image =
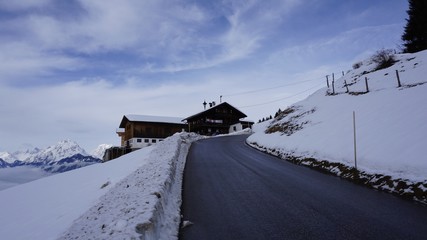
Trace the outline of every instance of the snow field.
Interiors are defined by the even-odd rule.
[[[177,239],[179,225],[181,221],[180,217],[181,195],[182,179],[186,158],[191,142],[198,139],[198,135],[190,134],[177,134],[157,144],[155,149],[150,153],[148,163],[124,179],[112,188],[108,193],[101,197],[99,203],[90,208],[87,212],[74,222],[72,226],[59,238],[63,239],[140,239]]]
[[[77,237],[81,239],[116,239],[120,238],[169,239],[176,238],[180,221],[181,188],[182,174],[187,153],[191,142],[198,139],[198,135],[182,133],[173,136],[160,143],[128,154],[109,162],[94,165],[44,178],[4,190],[0,192],[0,204],[2,208],[0,216],[0,233],[1,239],[38,239],[42,240],[57,239],[71,239]]]

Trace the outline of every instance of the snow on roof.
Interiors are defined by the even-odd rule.
[[[155,122],[166,123],[183,124],[182,121],[183,118],[177,117],[170,117],[160,116],[140,115],[132,114],[128,114],[124,116],[130,121],[139,122]]]

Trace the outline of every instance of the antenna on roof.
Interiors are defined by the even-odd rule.
[[[224,96],[220,95],[220,103],[222,103],[222,97]]]
[[[203,104],[204,108],[204,110],[206,110],[206,106],[207,104],[205,100],[204,100]]]

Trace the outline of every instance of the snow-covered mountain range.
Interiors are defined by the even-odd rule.
[[[81,167],[100,162],[101,159],[105,150],[112,145],[102,144],[94,151],[92,155],[88,153],[75,142],[71,140],[62,140],[56,144],[43,149],[35,148],[11,153],[7,152],[0,152],[0,168],[24,166],[30,166],[42,168],[43,170],[54,173],[67,171]]]

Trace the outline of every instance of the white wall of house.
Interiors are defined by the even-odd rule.
[[[243,127],[241,123],[236,123],[238,124],[231,125],[229,129],[229,133],[233,133],[238,131],[242,131],[243,129]]]
[[[157,143],[164,140],[162,139],[164,138],[133,138],[128,140],[128,146],[133,149],[137,149],[149,146],[153,144]]]

